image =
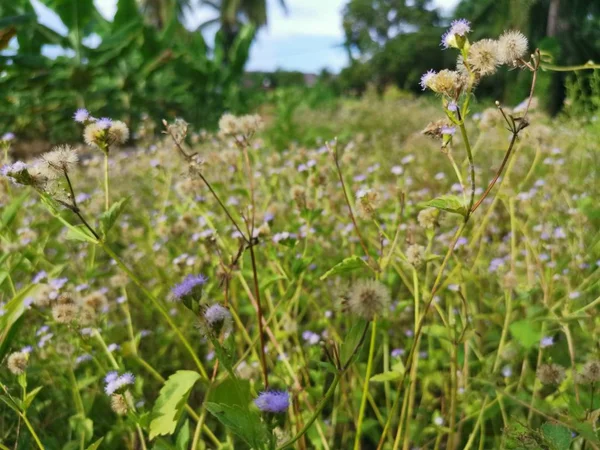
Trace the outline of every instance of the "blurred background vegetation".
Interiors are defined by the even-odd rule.
[[[118,0],[116,13],[112,23],[99,14],[92,0],[40,0],[58,15],[69,31],[64,36],[40,23],[30,0],[11,0],[0,3],[0,132],[14,131],[22,141],[37,139],[50,142],[77,139],[77,129],[70,119],[75,108],[84,106],[98,115],[124,119],[134,130],[144,117],[154,121],[182,116],[196,128],[214,128],[219,117],[225,111],[243,113],[261,108],[272,118],[271,136],[273,145],[282,146],[291,140],[314,139],[303,130],[295,129],[293,117],[298,108],[335,108],[336,101],[366,94],[382,95],[390,90],[400,97],[420,94],[419,78],[426,70],[453,66],[454,53],[440,51],[440,35],[454,17],[467,17],[474,25],[473,38],[496,37],[505,29],[516,28],[528,35],[533,46],[553,54],[554,64],[565,66],[600,60],[600,0],[460,0],[452,17],[443,16],[430,0],[349,0],[342,11],[345,42],[341,42],[351,63],[338,74],[323,72],[318,74],[278,71],[272,73],[246,72],[245,67],[257,30],[268,23],[267,0]],[[600,107],[600,71],[542,73],[537,93],[543,106],[551,115],[559,113],[593,118]],[[479,98],[499,99],[514,105],[526,98],[529,78],[515,71],[488,78],[478,90]],[[183,26],[183,14],[200,3],[213,7],[214,18],[192,32]],[[47,44],[61,46],[61,56],[50,58],[41,50]],[[213,42],[207,42],[202,32],[205,26],[219,27]],[[97,47],[86,44],[93,34],[102,39]],[[285,0],[274,0],[286,9]]]

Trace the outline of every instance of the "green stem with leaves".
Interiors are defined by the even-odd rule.
[[[328,402],[335,392],[337,386],[340,380],[342,373],[336,374],[332,383],[326,393],[324,397],[316,408],[313,414],[309,420],[305,423],[301,430],[298,431],[294,437],[277,447],[277,450],[282,450],[289,447],[302,438],[316,420]]]
[[[207,373],[192,346],[179,329],[163,306],[160,303],[157,298],[144,287],[141,281],[124,263],[112,249],[105,243],[101,242],[100,244],[104,250],[127,275],[152,303],[155,308],[163,317],[167,323],[176,334],[194,361],[200,374],[206,379],[208,379]]]
[[[362,396],[359,411],[358,419],[356,427],[356,433],[354,445],[354,450],[360,450],[360,441],[365,411],[370,379],[372,371],[375,348],[377,324],[377,320],[375,317],[372,322],[371,336],[370,341],[369,352],[365,377],[363,385]]]
[[[108,210],[110,205],[109,192],[109,159],[108,148],[104,153],[104,181],[105,203],[105,208],[106,212]]]

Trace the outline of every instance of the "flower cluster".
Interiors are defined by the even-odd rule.
[[[124,373],[120,375],[115,371],[111,371],[106,375],[104,379],[105,385],[104,389],[106,394],[110,396],[128,386],[133,385],[135,381],[135,377],[132,373],[128,372]]]
[[[233,322],[231,312],[226,308],[218,304],[213,304],[204,311],[203,317],[206,323],[208,330],[216,335],[222,333],[227,337],[232,330]]]
[[[7,362],[7,366],[10,372],[15,375],[20,375],[24,373],[27,367],[29,359],[29,352],[19,351],[20,352],[15,352],[9,355]]]
[[[360,280],[354,284],[347,295],[345,303],[349,311],[354,314],[367,320],[372,320],[375,316],[382,315],[388,308],[391,300],[388,288],[380,282],[375,280]]]
[[[510,67],[521,67],[526,65],[523,59],[527,55],[528,45],[527,39],[520,31],[506,31],[498,40],[484,39],[470,44],[467,35],[471,30],[470,23],[464,19],[453,21],[450,28],[442,37],[442,46],[447,49],[452,48],[459,49],[461,53],[458,58],[456,70],[444,70],[437,72],[430,70],[421,77],[421,87],[442,95],[453,101],[457,100],[461,93],[468,91],[484,76],[494,75],[500,65],[506,65]]]
[[[181,300],[188,296],[197,294],[201,294],[202,290],[202,286],[206,284],[208,278],[201,274],[195,275],[190,274],[185,277],[182,282],[176,285],[172,288],[171,293],[172,297],[177,300]]]
[[[226,112],[219,120],[219,129],[222,135],[227,136],[241,136],[245,138],[249,138],[262,128],[263,124],[261,117],[258,115],[253,115],[235,116]]]
[[[270,390],[262,392],[254,401],[254,403],[262,412],[273,413],[282,413],[286,412],[290,403],[288,391],[282,391]]]
[[[111,119],[106,117],[98,119],[94,117],[85,109],[78,109],[74,115],[74,121],[85,125],[83,136],[85,143],[90,146],[99,148],[107,154],[111,146],[116,145],[122,145],[128,141],[130,134],[129,129],[125,123],[121,121]]]

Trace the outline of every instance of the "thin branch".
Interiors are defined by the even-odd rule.
[[[354,215],[347,191],[345,183],[340,166],[339,161],[337,150],[337,142],[336,140],[335,149],[333,149],[327,144],[328,147],[333,156],[339,178],[341,183],[345,198],[346,203],[349,211],[349,215],[352,221],[358,237],[361,246],[363,250],[369,261],[370,265],[375,271],[379,271],[379,267],[376,261],[374,261],[369,252],[364,239],[361,233]]]

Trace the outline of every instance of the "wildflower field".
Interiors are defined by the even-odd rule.
[[[518,31],[470,43],[468,21],[456,21],[443,39],[444,46],[459,56],[456,70],[430,71],[420,81],[437,97],[417,98],[391,91],[384,96],[339,100],[334,108],[297,110],[293,122],[300,134],[318,135],[311,147],[291,139],[282,151],[271,143],[277,111],[267,106],[253,116],[222,115],[217,133],[192,130],[183,118],[164,122],[159,135],[130,129],[120,118],[95,117],[96,112],[72,108],[82,138],[37,157],[15,161],[11,133],[2,138],[4,164],[0,186],[0,449],[444,449],[598,449],[599,392],[600,217],[598,171],[600,132],[597,122],[546,116],[536,105],[536,78],[543,69],[543,58]],[[510,68],[530,78],[531,92],[520,106],[497,104],[475,97],[479,80]]]

